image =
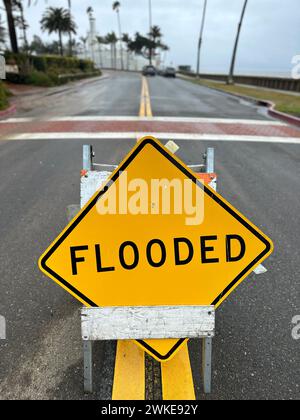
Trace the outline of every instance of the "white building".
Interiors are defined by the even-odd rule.
[[[127,46],[119,41],[116,45],[115,50],[111,45],[101,44],[96,40],[99,35],[96,29],[96,19],[90,14],[90,29],[87,35],[87,42],[85,48],[80,51],[79,58],[88,58],[95,62],[96,66],[100,68],[115,69],[120,70],[141,71],[145,65],[149,64],[149,60],[139,55],[137,55],[127,50]]]

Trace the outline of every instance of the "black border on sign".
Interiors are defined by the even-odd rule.
[[[246,267],[212,303],[214,307],[235,285],[235,284],[271,250],[271,243],[252,226],[217,196],[213,191],[209,189],[175,159],[162,147],[151,138],[145,138],[112,177],[105,186],[95,197],[54,245],[44,256],[41,261],[41,265],[44,270],[66,287],[91,307],[98,307],[95,303],[79,291],[47,266],[47,261],[69,235],[79,224],[96,204],[99,199],[107,190],[119,177],[121,172],[125,171],[130,164],[143,149],[147,145],[151,145],[174,165],[208,195],[266,245],[266,249]],[[161,360],[167,360],[186,339],[179,339],[174,347],[165,355],[161,355],[153,349],[146,343],[142,340],[136,340],[149,351]]]

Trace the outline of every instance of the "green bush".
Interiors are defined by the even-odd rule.
[[[11,82],[9,83],[20,84],[25,84],[26,80],[26,76],[21,74],[10,73],[6,73],[6,81]]]
[[[45,57],[41,56],[32,56],[31,59],[32,64],[35,70],[42,72],[46,72],[47,70],[47,63]]]
[[[22,53],[17,54],[13,53],[10,51],[6,51],[4,55],[6,60],[6,63],[9,64],[15,65],[16,64],[22,67],[27,61],[28,63],[28,57],[26,54]]]
[[[49,87],[54,86],[54,82],[53,81],[49,75],[43,72],[33,71],[32,73],[25,78],[25,84],[35,85],[36,86]]]
[[[44,56],[46,63],[47,69],[58,70],[59,74],[70,73],[72,69],[74,71],[76,70],[84,72],[90,72],[95,70],[93,62],[89,60],[83,60],[71,57],[51,56]]]
[[[94,63],[89,60],[84,60],[73,57],[64,57],[52,55],[36,56],[31,56],[23,53],[17,54],[7,51],[5,57],[8,64],[16,64],[19,68],[19,74],[7,74],[7,80],[13,83],[24,84],[31,84],[39,86],[49,86],[60,85],[69,81],[89,77],[92,75],[101,75],[101,72],[94,67]]]
[[[9,104],[8,99],[8,92],[6,88],[5,87],[1,81],[0,83],[0,110],[3,110],[7,108]]]

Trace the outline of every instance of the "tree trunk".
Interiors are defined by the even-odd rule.
[[[11,46],[13,53],[18,53],[19,51],[17,38],[15,24],[12,7],[12,1],[10,0],[3,0],[4,2],[5,7],[7,16],[8,27]]]
[[[62,57],[64,54],[63,48],[62,35],[61,31],[59,31],[59,37],[60,53]]]
[[[22,24],[23,28],[23,32],[24,44],[26,52],[27,53],[28,53],[29,47],[27,36],[26,25],[25,19],[24,12],[23,4],[21,2],[20,4],[20,9]]]
[[[206,16],[207,2],[207,0],[205,0],[204,5],[202,19],[200,33],[198,46],[197,63],[196,76],[199,80],[200,76],[200,59],[202,42],[204,29]]]
[[[71,58],[73,56],[73,52],[72,43],[73,42],[72,37],[72,33],[70,30],[69,35],[69,54]]]
[[[228,77],[227,84],[233,84],[234,82],[234,74],[236,59],[239,41],[241,30],[243,23],[244,18],[247,6],[248,0],[245,0],[245,1],[242,12],[240,22],[239,22],[237,34],[232,57],[229,75]]]
[[[72,40],[72,32],[70,29],[69,34],[69,54],[72,58],[73,55]],[[68,0],[68,5],[70,16],[71,18],[71,0]]]

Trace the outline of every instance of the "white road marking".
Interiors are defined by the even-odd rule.
[[[103,140],[107,139],[116,140],[121,139],[135,140],[143,137],[152,135],[162,140],[170,140],[177,141],[175,140],[204,141],[212,141],[216,142],[220,141],[243,142],[271,143],[294,144],[300,144],[300,137],[279,137],[257,136],[210,134],[171,133],[165,133],[156,132],[152,133],[146,132],[98,132],[93,133],[89,132],[48,132],[46,133],[28,133],[8,135],[2,139],[5,140],[71,140],[75,139],[82,140],[80,139],[89,140]]]
[[[258,120],[236,119],[205,118],[194,118],[160,117],[142,117],[106,116],[74,116],[76,117],[67,116],[63,117],[59,117],[46,119],[30,118],[11,118],[0,121],[0,124],[11,123],[19,124],[17,123],[38,122],[137,122],[135,121],[144,122],[189,123],[195,123],[228,124],[247,125],[270,126],[288,126],[285,123],[273,120]]]
[[[0,120],[0,124],[15,123],[26,123],[35,121],[35,119],[33,118],[7,118],[9,119]]]

